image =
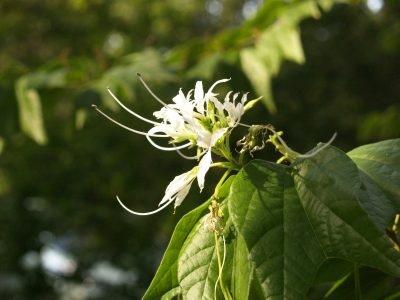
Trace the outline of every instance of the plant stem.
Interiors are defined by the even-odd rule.
[[[215,162],[217,163],[212,163],[210,167],[219,167],[229,169],[234,169],[234,165],[230,162]]]
[[[216,248],[218,265],[219,273],[219,283],[225,300],[232,300],[232,298],[229,292],[226,288],[223,281],[223,272],[222,265],[219,248],[218,236],[216,231],[214,231],[215,244]]]
[[[220,254],[218,236],[217,231],[214,231],[215,244],[217,256],[218,265],[219,283],[225,300],[232,300],[232,298],[229,292],[224,285],[222,273],[223,271],[222,266],[223,268]],[[233,169],[229,168],[223,175],[217,185],[214,192],[214,197],[218,199],[218,197],[219,191],[222,185]]]
[[[230,167],[229,169],[225,171],[225,172],[219,181],[214,191],[214,197],[218,199],[219,190],[226,179],[232,170]],[[217,162],[216,164],[218,164]]]
[[[361,300],[362,298],[360,282],[359,268],[358,264],[354,264],[354,271],[355,289],[355,299],[357,300]]]

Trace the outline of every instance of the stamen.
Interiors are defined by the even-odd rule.
[[[179,149],[175,149],[180,156],[185,159],[190,160],[197,160],[199,156],[197,155],[192,156],[188,156],[182,153]],[[204,153],[206,152],[204,150],[200,155],[200,156]],[[174,146],[176,145],[174,144],[173,144]]]
[[[121,107],[134,116],[148,123],[155,125],[158,125],[161,124],[154,121],[148,119],[136,113],[128,108],[120,101],[119,100],[112,92],[108,87],[107,90],[112,97]]]
[[[238,122],[238,125],[240,125],[244,127],[250,128],[253,126],[244,123]]]
[[[160,103],[164,106],[167,106],[167,104],[155,95],[149,87],[145,82],[141,76],[140,73],[137,73],[137,75],[139,78],[139,79],[144,86],[151,95]]]
[[[145,216],[154,214],[162,210],[167,207],[170,203],[174,201],[173,199],[164,204],[164,205],[153,211],[143,213],[134,211],[126,207],[119,198],[120,197],[116,196],[117,200],[122,207],[127,211],[132,214],[141,216]]]
[[[96,105],[92,104],[92,107],[98,112],[106,118],[117,125],[127,130],[140,135],[156,137],[169,137],[168,135],[154,134],[149,134],[146,132],[139,131],[131,128],[118,122],[100,110]]]
[[[179,146],[169,147],[164,147],[157,144],[151,139],[151,135],[149,134],[150,135],[146,135],[146,137],[151,144],[156,148],[165,151],[173,151],[182,149],[186,148],[191,145],[191,142],[189,142],[185,144]]]

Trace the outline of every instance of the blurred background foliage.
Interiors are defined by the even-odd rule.
[[[149,284],[178,219],[210,195],[211,187],[199,195],[195,187],[187,201],[173,215],[171,209],[154,216],[140,218],[127,214],[115,201],[116,193],[133,209],[145,211],[156,208],[170,179],[193,166],[173,153],[162,153],[148,145],[146,140],[114,126],[92,110],[91,104],[96,104],[123,123],[144,131],[146,126],[119,109],[105,90],[109,88],[138,113],[148,116],[159,107],[138,81],[136,75],[139,71],[158,96],[169,101],[182,86],[186,92],[193,87],[196,80],[203,80],[208,88],[216,79],[233,78],[226,87],[219,88],[222,94],[231,89],[250,92],[250,99],[264,95],[263,102],[244,118],[247,123],[271,123],[284,131],[289,144],[299,151],[305,151],[338,132],[335,145],[348,150],[365,143],[400,137],[400,2],[395,0],[342,1],[334,0],[270,0],[149,1],[145,0],[65,0],[21,1],[1,0],[0,5],[0,221],[0,299],[138,299]],[[218,174],[213,173],[207,177],[210,187]],[[273,159],[268,152],[259,156]]]

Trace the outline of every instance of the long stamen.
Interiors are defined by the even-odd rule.
[[[107,90],[112,97],[121,107],[134,116],[148,123],[155,125],[158,125],[161,124],[154,121],[148,119],[138,114],[131,110],[122,103],[112,92],[108,87]]]
[[[183,152],[178,149],[176,149],[177,153],[183,158],[189,160],[197,160],[199,157],[200,156],[206,152],[204,150],[200,155],[188,156],[184,154],[183,153]],[[173,144],[174,146],[176,145],[174,144]]]
[[[179,146],[169,147],[164,147],[157,144],[151,139],[151,135],[146,135],[146,137],[151,144],[156,148],[165,151],[173,151],[182,149],[186,148],[191,145],[191,142],[189,142],[185,144]]]
[[[131,128],[118,122],[109,116],[99,109],[96,105],[92,104],[92,107],[98,112],[106,118],[117,125],[127,130],[140,135],[156,137],[169,137],[168,135],[154,134],[149,134],[146,132],[139,131]]]
[[[144,86],[151,95],[160,103],[164,106],[167,106],[167,104],[154,94],[147,84],[145,82],[141,76],[140,73],[137,73],[137,75],[139,78],[139,79]]]
[[[162,210],[168,206],[168,205],[174,201],[174,199],[171,200],[165,203],[164,205],[153,211],[143,213],[141,212],[137,212],[130,209],[125,206],[119,198],[117,195],[116,198],[120,205],[127,211],[132,214],[141,216],[145,216],[154,214]]]
[[[244,123],[238,122],[238,125],[249,128],[251,128],[251,125],[246,124]]]

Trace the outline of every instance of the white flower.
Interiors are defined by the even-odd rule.
[[[175,201],[174,208],[178,207],[183,201],[188,194],[192,184],[197,175],[199,168],[196,166],[191,170],[175,177],[170,183],[167,187],[164,196],[159,204],[159,208],[153,211],[143,213],[131,210],[124,205],[117,195],[117,199],[120,204],[124,209],[133,214],[142,216],[147,215],[151,215],[156,213],[162,210],[168,206]]]
[[[202,81],[197,81],[194,88],[185,95],[181,89],[169,105],[157,97],[150,89],[140,76],[138,77],[152,96],[161,104],[162,108],[153,114],[158,122],[141,116],[131,110],[118,100],[116,96],[109,90],[112,97],[119,105],[135,117],[153,126],[146,132],[139,131],[126,126],[116,121],[95,107],[97,111],[118,125],[132,132],[145,136],[154,147],[166,151],[177,151],[183,158],[199,160],[199,165],[188,172],[176,176],[168,186],[157,210],[147,213],[138,213],[129,209],[117,198],[121,205],[133,214],[146,215],[156,213],[175,201],[175,207],[179,206],[187,195],[196,176],[200,191],[204,188],[205,175],[212,165],[212,153],[214,148],[217,153],[226,153],[224,137],[230,134],[230,130],[238,125],[244,112],[244,105],[247,100],[246,94],[236,103],[239,93],[235,94],[230,99],[231,91],[226,95],[223,103],[217,98],[218,94],[213,91],[216,85],[231,80],[223,79],[216,81],[205,93]],[[187,156],[179,150],[192,147],[197,147],[197,153],[193,156]],[[153,138],[163,138],[168,140],[169,145],[163,146],[156,142]],[[223,147],[218,149],[214,147]]]
[[[165,194],[159,205],[160,206],[166,203],[170,203],[175,200],[174,208],[180,205],[187,195],[195,178],[196,178],[198,171],[198,167],[196,167],[191,170],[175,177],[166,188]]]
[[[244,105],[247,100],[247,94],[243,94],[241,101],[235,105],[236,98],[237,98],[239,94],[238,93],[234,94],[232,103],[229,101],[229,97],[230,93],[229,92],[225,98],[223,106],[224,110],[228,113],[227,119],[229,127],[236,127],[240,121],[241,118],[244,113]]]

